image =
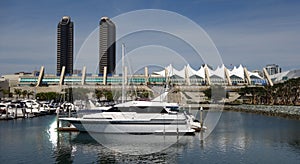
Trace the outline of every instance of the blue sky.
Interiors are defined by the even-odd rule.
[[[257,69],[261,69],[267,64],[275,63],[280,65],[284,70],[300,68],[300,1],[267,0],[261,1],[211,0],[178,1],[174,0],[161,0],[103,1],[99,0],[89,1],[60,0],[38,1],[29,0],[25,1],[19,0],[2,0],[0,3],[0,74],[7,74],[22,71],[30,72],[39,69],[42,64],[46,67],[46,73],[55,73],[56,65],[56,30],[57,24],[63,15],[69,15],[74,22],[75,28],[75,44],[74,55],[76,55],[84,41],[94,29],[98,27],[99,19],[103,16],[114,17],[126,12],[142,9],[160,9],[172,11],[182,15],[192,20],[202,27],[209,35],[219,51],[225,65],[229,66],[243,64],[250,70]]]

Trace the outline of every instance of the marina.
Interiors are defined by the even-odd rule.
[[[0,104],[0,120],[7,120],[21,118],[29,118],[47,115],[51,115],[57,113],[57,111],[62,110],[61,114],[63,113],[65,114],[69,107],[64,104],[67,102],[63,103],[55,103],[54,105],[53,101],[49,102],[40,102],[36,100],[30,99],[23,99],[25,100],[19,99],[21,100],[13,100],[1,101]],[[75,111],[74,108],[73,111]]]
[[[101,0],[71,3],[67,1],[6,1],[1,2],[0,77],[0,163],[6,164],[23,163],[43,164],[54,163],[61,164],[78,163],[152,163],[225,164],[229,163],[256,164],[264,163],[285,164],[300,164],[300,80],[299,57],[299,13],[300,1],[242,1],[238,2],[224,1],[148,1],[142,0],[135,2]]]
[[[0,122],[0,154],[1,152],[0,160],[4,163],[96,163],[100,162],[111,163],[131,163],[146,162],[171,163],[231,163],[297,163],[300,159],[300,132],[297,130],[300,125],[299,121],[282,118],[272,117],[248,113],[232,112],[224,111],[216,127],[209,137],[203,140],[198,140],[202,133],[197,133],[193,136],[182,136],[177,139],[175,135],[168,136],[160,135],[155,137],[152,135],[135,135],[113,134],[105,135],[96,133],[68,132],[56,132],[56,115],[46,115],[42,117],[36,117],[32,119],[21,119],[23,118]],[[141,146],[136,146],[137,142]],[[133,138],[135,142],[131,142]]]

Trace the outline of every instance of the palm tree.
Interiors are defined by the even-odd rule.
[[[7,89],[3,89],[2,92],[5,99],[6,95],[5,97],[6,94],[9,98],[9,93],[10,93],[9,89],[5,90]]]
[[[111,91],[109,90],[104,90],[104,93],[103,94],[106,100],[113,101],[113,96]]]
[[[104,92],[102,90],[96,89],[95,92],[96,98],[100,100],[104,95]]]
[[[18,100],[20,96],[22,92],[22,90],[21,89],[14,89],[15,96],[16,94],[18,97],[17,96]]]
[[[29,97],[34,95],[34,92],[33,91],[29,91],[27,95],[28,100],[29,98]]]
[[[27,90],[23,90],[21,94],[22,94],[23,98],[25,98],[25,96],[28,96],[28,91]]]

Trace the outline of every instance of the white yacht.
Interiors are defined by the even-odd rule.
[[[96,106],[92,101],[93,100],[89,100],[89,103],[91,110],[97,110],[106,111],[112,107],[114,105],[110,104],[99,104],[99,102]]]
[[[196,131],[190,127],[193,121],[192,116],[180,111],[179,105],[176,103],[171,103],[151,101],[130,101],[124,103],[118,104],[113,106],[109,109],[103,112],[84,115],[80,118],[60,118],[60,120],[68,121],[76,127],[80,131],[94,132],[103,133],[118,133],[141,134],[153,134],[157,133],[162,134],[181,134],[192,133],[192,134]]]
[[[26,113],[40,114],[40,104],[35,100],[28,100],[30,99],[26,100],[28,99],[24,100],[21,102],[25,103],[26,109]]]
[[[103,133],[111,133],[113,134],[118,133],[141,134],[153,134],[157,133],[164,134],[179,134],[194,133],[195,131],[191,126],[194,121],[192,116],[180,111],[179,105],[176,103],[167,103],[164,99],[168,93],[168,86],[166,86],[165,93],[151,101],[131,101],[111,106],[99,113],[87,114],[79,118],[60,118],[60,120],[68,121],[76,127],[80,131],[94,132]],[[122,74],[124,75],[125,69],[124,70],[125,63],[124,59],[125,53],[125,46],[126,45],[122,44]],[[125,99],[125,77],[126,76],[122,76],[122,103]]]

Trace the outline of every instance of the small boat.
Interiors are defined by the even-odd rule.
[[[30,99],[26,100],[28,99],[24,100],[23,99],[22,103],[25,103],[26,109],[26,113],[28,113],[36,115],[36,116],[42,114],[40,113],[45,111],[40,111],[40,104],[35,100],[28,100]]]
[[[100,105],[96,105],[91,101],[93,100],[89,100],[89,102],[91,110],[97,110],[106,111],[111,108],[114,104],[108,103],[110,101],[101,101],[104,102],[108,102],[106,104],[102,103],[101,104],[97,103]]]
[[[6,104],[2,103],[0,103],[0,114],[6,114],[7,106]]]
[[[6,106],[9,106],[5,103],[0,103],[0,120],[4,120],[2,119],[6,120],[15,118],[8,112],[8,107]]]
[[[48,114],[53,114],[55,113],[57,109],[54,104],[54,102],[53,104],[54,100],[49,101],[51,102],[47,101],[43,102],[39,102],[40,104],[40,111],[45,112]]]
[[[23,103],[19,102],[15,102],[7,104],[7,109],[11,116],[15,117],[13,118],[18,118],[25,117],[26,109],[25,110],[25,105]]]

